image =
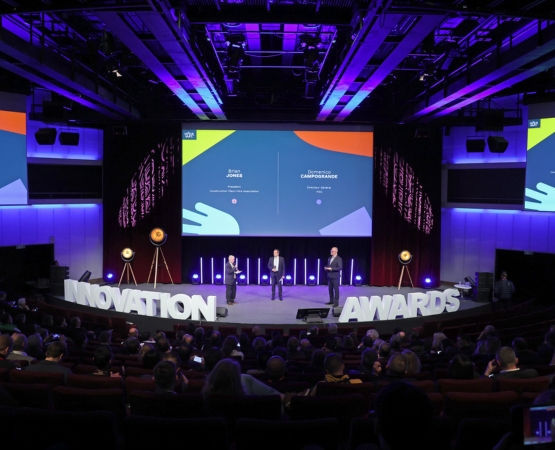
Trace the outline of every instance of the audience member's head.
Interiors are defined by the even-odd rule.
[[[56,361],[58,362],[62,359],[63,355],[67,354],[67,349],[65,344],[60,341],[55,341],[47,346],[46,353],[46,360]]]
[[[106,330],[100,333],[99,338],[100,344],[102,344],[109,345],[111,342],[112,335],[110,331]]]
[[[177,349],[177,352],[180,358],[183,362],[188,363],[192,355],[193,355],[194,349],[192,346],[186,343],[182,343]]]
[[[311,361],[311,366],[315,368],[324,369],[324,364],[326,357],[326,353],[322,350],[319,349],[314,351],[312,354]]]
[[[374,363],[378,360],[378,356],[376,352],[373,350],[369,348],[368,348],[362,352],[361,357],[361,369],[365,372],[370,374],[373,370]]]
[[[81,319],[77,316],[75,316],[71,318],[69,323],[69,327],[73,329],[80,328],[81,328]]]
[[[412,351],[408,349],[406,349],[401,353],[405,356],[407,365],[406,368],[406,372],[410,374],[413,373],[420,373],[421,369],[421,362],[417,355]]]
[[[334,352],[337,346],[337,342],[334,336],[329,336],[325,338],[324,351],[329,352]]]
[[[286,349],[287,348],[279,346],[281,347],[277,347],[272,350],[272,355],[281,357],[282,359],[287,360],[288,358],[288,354]]]
[[[326,374],[328,374],[334,377],[342,377],[344,374],[344,365],[342,359],[338,355],[331,353],[326,357],[324,365]]]
[[[166,337],[162,337],[157,340],[156,343],[157,348],[160,353],[165,353],[171,350],[171,346],[169,341]]]
[[[333,323],[330,323],[328,326],[328,333],[331,334],[336,334],[338,330],[338,328],[337,324]]]
[[[176,366],[173,362],[165,360],[160,362],[154,367],[153,371],[154,379],[155,383],[159,389],[170,392],[174,389],[177,378],[177,371]]]
[[[147,350],[144,354],[142,361],[143,365],[144,368],[148,369],[152,369],[159,362],[161,358],[160,354],[156,349],[151,347],[151,348]]]
[[[265,349],[267,344],[265,339],[264,338],[259,336],[254,339],[252,343],[252,346],[255,352],[257,353],[264,350]]]
[[[380,345],[379,349],[378,354],[380,358],[387,358],[389,357],[391,353],[391,349],[390,344],[384,342],[384,343]]]
[[[223,343],[222,346],[222,350],[224,354],[225,358],[226,357],[232,356],[233,352],[237,351],[239,342],[238,343],[238,339],[234,336],[230,335],[225,338]]]
[[[287,350],[289,354],[297,353],[299,345],[299,340],[296,336],[292,336],[288,339],[287,344]]]
[[[13,351],[18,351],[25,352],[27,348],[27,338],[24,334],[20,333],[15,333],[17,334],[12,335],[13,341]]]
[[[512,370],[516,368],[518,363],[518,360],[513,349],[509,347],[501,347],[496,354],[496,359],[498,363],[501,370]]]
[[[528,349],[528,345],[527,341],[523,338],[519,337],[517,337],[513,339],[512,344],[512,348],[513,348],[515,352],[524,351]]]
[[[223,354],[222,350],[216,347],[213,347],[206,350],[204,354],[204,368],[206,372],[211,372],[218,362],[223,359]]]
[[[131,328],[130,328],[128,333],[128,337],[133,337],[138,339],[139,337],[139,330],[137,328],[133,327]]]
[[[255,337],[261,336],[263,335],[262,328],[259,326],[254,326],[252,330],[252,336]]]
[[[103,345],[105,346],[98,346],[95,351],[93,358],[94,365],[100,370],[105,371],[109,370],[112,357],[112,352],[109,346]]]
[[[432,350],[439,351],[441,346],[441,342],[445,339],[447,339],[446,335],[440,332],[437,332],[433,334]]]
[[[182,361],[177,352],[173,351],[165,352],[162,356],[162,361],[169,361],[176,365],[177,371],[179,371],[181,367]]]
[[[138,355],[141,347],[140,344],[139,340],[135,337],[128,337],[124,343],[124,346],[127,351],[128,355]]]
[[[285,375],[286,369],[285,361],[282,357],[278,356],[273,356],[267,361],[266,370],[267,376],[270,381],[278,381],[283,379]]]
[[[448,368],[448,377],[452,379],[474,379],[474,367],[472,362],[468,356],[462,353],[454,356],[452,359]]]
[[[0,354],[7,356],[11,353],[13,346],[13,339],[8,335],[3,334],[5,335],[0,335]]]
[[[213,331],[210,336],[210,345],[216,347],[220,345],[220,333],[217,331]]]
[[[401,353],[394,353],[389,359],[387,364],[386,371],[388,375],[393,376],[400,377],[405,375],[407,371],[407,363],[405,355]]]
[[[221,359],[215,366],[208,376],[205,385],[202,390],[203,395],[206,399],[213,395],[221,395],[230,397],[241,396],[245,394],[241,381],[241,375],[239,363],[231,359]]]
[[[372,338],[373,341],[376,341],[378,338],[379,340],[379,334],[377,330],[375,329],[371,329],[367,331],[366,335]]]

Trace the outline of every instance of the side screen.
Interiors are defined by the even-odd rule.
[[[372,236],[372,200],[373,132],[216,130],[184,130],[182,132],[183,157],[182,178],[182,235],[298,236]]]
[[[527,157],[526,170],[525,195],[525,201],[524,208],[527,210],[555,212],[555,118],[544,118],[540,119],[528,119]]]
[[[0,205],[16,205],[27,204],[28,200],[27,163],[26,130],[26,114],[21,112],[0,111]]]

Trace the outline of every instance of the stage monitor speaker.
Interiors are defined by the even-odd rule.
[[[489,136],[487,141],[489,150],[492,153],[503,153],[507,150],[509,142],[504,138],[500,136]]]
[[[80,137],[79,133],[73,132],[61,132],[59,135],[59,143],[63,145],[74,146],[78,146],[79,144]]]
[[[475,275],[475,283],[477,288],[480,289],[488,289],[492,287],[493,287],[493,278],[494,274],[490,272],[476,272]]]
[[[333,317],[340,317],[341,313],[343,309],[343,307],[333,307],[332,309],[332,313]]]
[[[37,144],[42,145],[53,145],[55,142],[57,134],[57,130],[54,128],[39,128],[35,133],[35,137]]]
[[[504,127],[504,109],[485,109],[477,112],[476,117],[476,131],[503,131]]]
[[[492,301],[492,289],[490,288],[488,289],[474,289],[473,293],[474,295],[475,301],[481,303],[488,303]]]
[[[310,323],[323,323],[323,321],[319,314],[308,314],[310,315],[306,316],[305,321],[307,324]]]
[[[482,153],[485,151],[486,143],[484,139],[467,139],[466,142],[466,148],[467,152],[472,153]]]
[[[216,310],[216,317],[227,317],[228,315],[228,309],[224,307],[217,307]]]
[[[88,282],[90,278],[91,274],[91,272],[87,270],[86,270],[83,274],[79,279],[78,281],[81,282]]]

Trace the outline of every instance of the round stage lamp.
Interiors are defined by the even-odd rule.
[[[398,256],[399,261],[400,263],[405,265],[410,263],[412,259],[412,255],[409,251],[405,250],[403,250]]]
[[[162,228],[155,228],[149,233],[149,238],[152,244],[156,246],[161,246],[165,243],[167,239],[167,235]]]
[[[135,252],[131,251],[133,250],[129,248],[124,248],[121,253],[122,260],[125,262],[131,262],[133,259],[135,255]]]
[[[200,284],[200,280],[199,275],[195,273],[195,274],[192,275],[192,283],[193,285],[197,285]]]
[[[289,286],[293,285],[293,279],[291,275],[286,275],[283,281],[283,284]]]
[[[216,274],[215,277],[214,284],[217,285],[222,285],[223,283],[222,275],[220,274]]]
[[[316,277],[314,275],[310,275],[308,278],[307,286],[315,286],[316,284]]]
[[[270,282],[269,277],[268,275],[262,275],[260,284],[263,285],[269,285]]]
[[[242,274],[238,276],[238,284],[241,285],[245,285],[247,284],[247,280],[245,275],[243,274]]]
[[[362,286],[362,276],[358,275],[356,275],[354,279],[354,286]]]

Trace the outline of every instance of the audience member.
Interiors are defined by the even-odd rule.
[[[8,360],[8,356],[9,356],[12,350],[13,346],[13,339],[9,335],[0,335],[0,369],[15,369],[16,367],[13,362]]]
[[[26,353],[28,342],[27,337],[23,334],[17,333],[12,336],[13,340],[13,348],[11,352],[6,359],[9,360],[25,361],[29,362],[37,359],[31,356]]]
[[[64,373],[64,379],[67,380],[67,375],[72,374],[72,370],[60,364],[63,357],[67,352],[66,345],[60,341],[55,341],[48,345],[46,352],[46,359],[37,363],[38,364],[31,365],[25,368],[26,371],[35,372],[47,372]]]
[[[509,347],[501,347],[496,354],[496,358],[488,363],[484,376],[489,376],[495,378],[532,378],[538,376],[538,372],[534,369],[526,369],[522,370],[517,367],[518,360],[513,349]],[[498,373],[494,373],[496,368],[500,369]]]

